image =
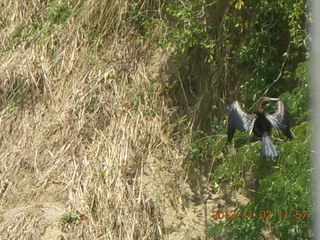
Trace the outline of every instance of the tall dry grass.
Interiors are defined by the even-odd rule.
[[[169,108],[163,93],[161,78],[156,84],[150,80],[150,76],[157,77],[166,55],[159,51],[153,56],[148,54],[149,46],[137,43],[134,37],[125,33],[132,30],[130,26],[123,28],[126,11],[130,2],[126,0],[108,1],[99,0],[81,1],[29,1],[8,1],[0,6],[0,62],[0,109],[0,140],[0,197],[2,218],[0,224],[0,239],[165,239],[164,215],[166,204],[171,201],[178,205],[179,191],[178,183],[171,182],[173,176],[179,180],[179,170],[170,174],[180,163],[187,145],[187,137],[174,141],[172,135],[176,126],[169,121],[174,111]],[[79,216],[79,221],[70,223],[62,222],[65,213],[73,213]],[[163,179],[160,171],[166,172],[168,177]],[[150,58],[158,64],[149,63]]]

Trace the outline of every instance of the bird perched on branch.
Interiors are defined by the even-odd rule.
[[[236,129],[242,131],[253,132],[255,136],[256,136],[262,139],[262,153],[267,157],[277,157],[278,154],[269,136],[270,136],[273,128],[282,131],[288,138],[293,139],[294,135],[290,128],[291,126],[291,117],[289,112],[287,108],[279,98],[262,97],[256,104],[257,109],[255,113],[248,113],[242,110],[237,100],[231,105],[227,108],[228,118],[228,129],[227,133],[228,137],[228,141],[231,142],[234,135]],[[265,103],[276,101],[276,108],[268,113],[265,107]]]

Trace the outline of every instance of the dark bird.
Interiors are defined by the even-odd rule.
[[[250,135],[253,130],[254,135],[262,139],[262,153],[267,157],[277,157],[278,154],[269,136],[270,136],[273,128],[283,132],[288,138],[293,139],[295,134],[290,130],[291,124],[291,117],[289,112],[287,108],[279,98],[262,97],[257,103],[257,108],[256,112],[252,113],[248,113],[242,110],[237,100],[231,105],[227,108],[228,118],[228,132],[227,130],[228,141],[231,142],[234,135],[236,129],[242,131],[246,131],[250,133]],[[276,108],[268,113],[265,107],[265,103],[272,101],[277,101]]]

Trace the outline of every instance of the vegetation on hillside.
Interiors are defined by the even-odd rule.
[[[0,223],[0,239],[48,239],[59,236],[68,239],[176,239],[188,235],[192,239],[206,238],[249,239],[272,238],[285,239],[308,239],[312,237],[310,222],[312,212],[311,197],[310,140],[309,77],[308,73],[310,37],[307,26],[311,22],[306,0],[255,1],[251,0],[188,0],[184,1],[118,0],[113,1],[95,0],[29,1],[8,1],[0,6],[0,127],[0,211],[4,216]],[[260,156],[260,142],[252,142],[246,133],[236,133],[233,146],[225,146],[226,119],[224,110],[233,100],[239,100],[248,111],[263,94],[282,99],[293,114],[295,139],[289,142],[275,132],[273,140],[280,154],[278,159],[266,159]],[[250,202],[237,206],[227,204],[218,210],[254,213],[259,217],[261,211],[272,211],[272,219],[248,218],[227,219],[216,221],[202,233],[201,225],[186,216],[195,200],[189,196],[196,179],[208,179],[213,194],[219,194],[227,185],[231,191],[245,192]],[[309,211],[306,217],[300,211]]]

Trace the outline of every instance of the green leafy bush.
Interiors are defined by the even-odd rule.
[[[226,219],[228,220],[213,227],[208,235],[213,236],[218,234],[227,236],[227,239],[256,239],[264,237],[263,231],[269,229],[274,235],[280,239],[310,239],[312,236],[310,225],[312,208],[311,193],[310,145],[310,123],[306,122],[294,128],[296,135],[295,140],[284,142],[276,142],[277,148],[281,155],[275,162],[270,159],[259,158],[260,143],[256,144],[249,144],[237,149],[237,153],[232,156],[226,156],[225,160],[216,170],[214,174],[215,178],[215,184],[228,180],[231,186],[238,186],[242,183],[241,187],[245,187],[242,175],[245,171],[252,169],[258,181],[256,193],[248,205],[236,209],[240,217],[235,219]],[[270,219],[261,219],[260,214],[269,210],[271,214]],[[270,174],[265,174],[265,165],[271,165],[272,170]],[[249,213],[251,210],[253,217],[244,218],[241,214],[245,212]]]
[[[301,123],[310,119],[310,109],[309,104],[310,92],[308,87],[309,85],[309,62],[303,62],[298,65],[298,66],[295,72],[295,76],[297,80],[298,78],[299,83],[298,87],[295,88],[292,92],[293,93],[286,92],[280,96],[281,98],[286,104],[289,108],[292,115],[294,119],[294,123],[297,124]]]

